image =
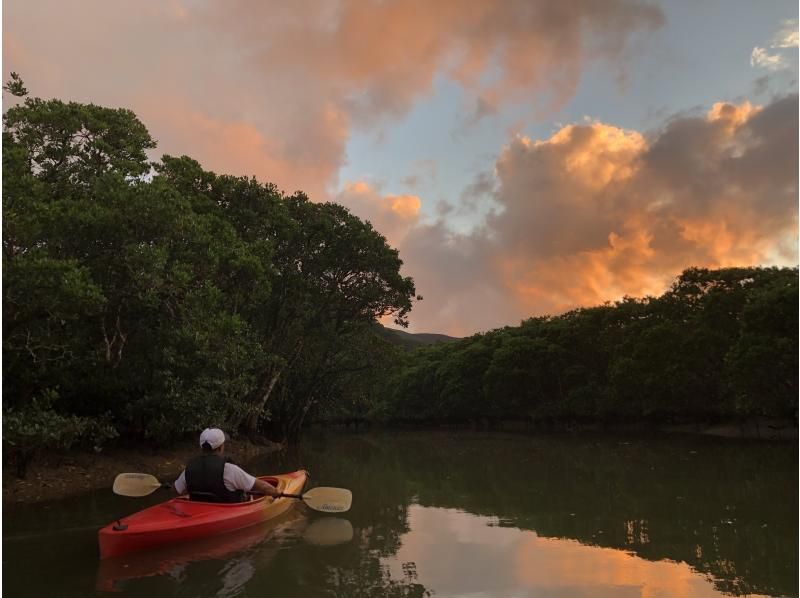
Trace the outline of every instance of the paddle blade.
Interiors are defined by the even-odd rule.
[[[119,495],[131,497],[142,497],[150,494],[161,487],[161,483],[152,475],[140,473],[122,473],[115,478],[113,486],[113,492]]]
[[[351,491],[347,489],[328,487],[316,487],[303,494],[302,498],[305,503],[313,509],[324,512],[344,512],[350,509],[352,501],[352,495]]]

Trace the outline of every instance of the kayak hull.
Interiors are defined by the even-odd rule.
[[[217,536],[211,536],[185,543],[172,544],[143,551],[99,560],[95,589],[102,592],[120,591],[126,581],[154,576],[177,575],[189,564],[211,560],[221,560],[226,561],[234,555],[244,553],[257,554],[259,563],[263,564],[271,559],[279,550],[281,539],[286,535],[298,536],[307,528],[308,520],[300,509],[288,509],[286,512],[265,522]]]
[[[215,503],[192,501],[185,496],[180,496],[145,509],[104,527],[98,533],[100,558],[104,559],[149,550],[168,545],[181,543],[238,530],[270,520],[284,513],[296,503],[296,499],[282,497],[278,498],[263,496],[241,503]],[[301,470],[292,473],[259,477],[286,493],[301,494],[308,476],[306,471]]]

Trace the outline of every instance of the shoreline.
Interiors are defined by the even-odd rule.
[[[41,455],[29,465],[26,478],[22,481],[15,476],[13,467],[7,466],[3,469],[3,508],[7,510],[20,503],[32,503],[65,498],[90,490],[110,489],[117,474],[124,472],[139,472],[151,474],[163,480],[177,478],[188,459],[197,454],[198,450],[195,442],[183,441],[168,449],[151,449],[115,448],[96,453],[74,451],[64,454],[49,453]],[[741,422],[721,422],[713,424],[687,423],[652,425],[618,423],[613,425],[583,422],[550,426],[531,426],[528,422],[512,421],[495,422],[492,426],[480,425],[476,428],[504,432],[549,432],[622,434],[639,433],[650,431],[669,434],[684,434],[746,440],[763,440],[798,441],[798,427],[794,421],[762,418]],[[227,444],[226,455],[244,465],[257,458],[283,449],[283,445],[273,443],[257,445],[246,440],[230,439]],[[452,425],[403,426],[391,428],[398,431],[413,429],[476,429],[475,425]],[[350,429],[350,426],[327,422],[326,428]],[[363,426],[365,431],[373,426]]]
[[[408,430],[479,430],[503,432],[538,433],[561,433],[574,434],[589,433],[622,434],[656,433],[665,434],[684,434],[696,436],[707,436],[740,440],[773,441],[795,441],[800,437],[797,420],[758,417],[740,421],[732,420],[722,420],[711,422],[674,421],[670,423],[659,423],[643,421],[619,421],[615,422],[573,419],[547,420],[504,419],[492,420],[485,418],[460,421],[417,421],[411,420],[388,422],[371,422],[354,418],[334,421],[312,423],[312,428],[322,426],[329,429],[397,431]]]
[[[169,480],[177,478],[188,460],[199,452],[195,442],[184,441],[169,449],[147,450],[128,448],[115,448],[96,453],[72,451],[65,454],[48,453],[38,456],[29,466],[25,480],[17,478],[13,467],[5,466],[2,473],[3,485],[2,509],[7,510],[17,504],[39,502],[64,498],[91,490],[110,489],[117,474],[125,472],[139,472],[151,474],[163,480]],[[239,463],[244,464],[264,455],[283,449],[281,444],[258,445],[242,440],[232,440],[226,442],[226,456]]]

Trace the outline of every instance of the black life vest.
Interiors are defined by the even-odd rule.
[[[230,491],[224,484],[224,468],[226,463],[233,463],[230,460],[214,453],[199,455],[190,460],[185,469],[185,478],[188,492],[191,500],[195,500],[207,502],[220,502],[231,503],[244,501],[246,497],[244,492],[240,490]]]

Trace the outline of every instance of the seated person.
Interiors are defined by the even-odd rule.
[[[200,437],[201,454],[191,459],[173,485],[178,494],[188,493],[192,500],[211,502],[245,502],[247,492],[263,494],[277,498],[283,494],[270,484],[251,475],[224,457],[225,433],[217,427],[203,430]]]

